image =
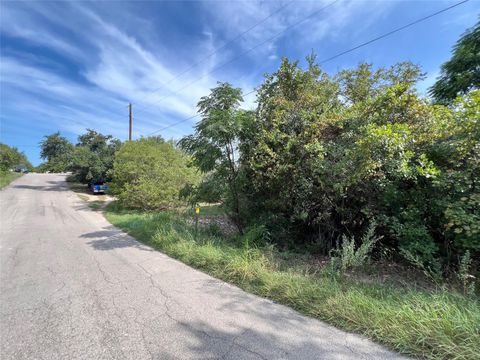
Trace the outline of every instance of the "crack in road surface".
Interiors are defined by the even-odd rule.
[[[0,193],[2,205],[1,221],[0,346],[1,359],[216,359],[234,360],[249,359],[399,359],[404,358],[362,337],[346,333],[314,319],[305,317],[286,307],[250,294],[187,266],[138,242],[110,225],[100,213],[91,210],[71,191],[66,190],[65,176],[53,174],[28,174],[18,179]]]

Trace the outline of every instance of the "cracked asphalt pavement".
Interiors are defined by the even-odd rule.
[[[26,174],[1,192],[0,293],[1,359],[8,359],[295,359],[398,359],[402,357],[360,336],[341,331],[314,319],[306,317],[286,307],[250,294],[187,266],[136,241],[108,223],[100,213],[90,210],[68,187],[62,174]]]

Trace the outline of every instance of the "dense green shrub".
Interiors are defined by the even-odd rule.
[[[333,76],[322,71],[312,55],[307,58],[308,68],[302,69],[298,63],[283,59],[279,69],[266,77],[257,91],[257,107],[253,113],[240,110],[242,91],[222,82],[198,103],[202,119],[196,126],[195,133],[182,139],[179,144],[192,155],[194,164],[208,176],[201,186],[185,188],[182,194],[193,203],[209,199],[221,202],[241,229],[251,227],[265,226],[273,241],[282,246],[305,246],[327,255],[343,237],[363,233],[374,218],[378,220],[379,250],[389,248],[432,272],[439,273],[440,266],[456,263],[456,259],[467,251],[480,256],[480,94],[474,77],[466,80],[460,89],[448,92],[448,106],[432,104],[430,99],[419,96],[414,84],[425,77],[419,67],[408,62],[400,63],[387,68],[374,69],[371,64],[360,64],[357,68],[344,70]],[[462,62],[461,73],[475,73],[476,58],[467,64]],[[466,37],[478,36],[478,27]],[[362,244],[351,241],[351,250]],[[451,95],[463,95],[452,101]]]
[[[299,243],[312,243],[322,252],[328,253],[345,234],[362,233],[373,218],[377,219],[379,235],[383,236],[380,247],[389,246],[400,250],[428,268],[437,268],[439,258],[447,264],[466,250],[479,251],[480,127],[480,91],[472,91],[459,99],[450,107],[435,105],[418,96],[413,84],[423,77],[419,68],[409,63],[401,63],[390,68],[373,70],[372,65],[362,64],[356,69],[343,71],[333,77],[326,74],[309,57],[309,67],[305,70],[285,59],[277,72],[267,76],[258,93],[258,107],[253,117],[244,120],[239,138],[242,193],[248,200],[249,217],[246,222],[258,222],[260,218],[272,231],[272,238],[279,242],[287,242],[293,238]]]
[[[224,181],[218,177],[213,173],[209,173],[205,175],[200,183],[196,185],[189,183],[187,183],[185,187],[181,189],[179,194],[181,199],[185,200],[190,206],[194,207],[201,203],[220,203],[224,200],[226,191],[226,185]]]
[[[148,210],[168,208],[180,204],[179,195],[180,190],[187,184],[197,184],[199,176],[195,169],[187,165],[191,159],[180,150],[174,147],[171,142],[166,142],[160,138],[153,138],[142,138],[138,140],[125,143],[116,154],[113,166],[111,188],[123,205],[130,208],[135,208]]]

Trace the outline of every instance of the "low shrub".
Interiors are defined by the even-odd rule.
[[[156,137],[154,138],[142,138],[138,140],[125,143],[116,154],[111,174],[112,178],[111,187],[112,192],[117,195],[118,199],[124,206],[135,209],[152,210],[170,208],[180,204],[179,193],[186,184],[198,182],[199,177],[195,170],[188,166],[189,158],[170,143]]]
[[[364,265],[369,261],[371,252],[376,242],[382,238],[382,236],[375,236],[376,223],[372,221],[367,231],[361,239],[360,244],[357,248],[356,244],[355,237],[348,237],[344,234],[342,238],[343,242],[337,249],[332,251],[333,256],[331,260],[334,267],[338,268],[343,272],[352,269],[358,268]]]

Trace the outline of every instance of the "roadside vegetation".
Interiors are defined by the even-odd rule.
[[[8,185],[14,180],[18,178],[24,174],[13,172],[7,171],[3,171],[1,172],[0,173],[0,189],[2,189]]]
[[[425,287],[419,282],[403,283],[404,278],[400,275],[390,281],[382,279],[374,270],[379,266],[370,264],[370,253],[346,250],[347,242],[334,259],[320,266],[315,262],[316,257],[304,251],[279,251],[272,238],[270,244],[265,244],[266,228],[258,227],[252,228],[243,235],[223,236],[218,226],[202,227],[196,232],[190,216],[181,211],[143,212],[122,209],[113,204],[108,207],[105,214],[109,221],[150,246],[216,277],[237,285],[245,290],[289,306],[303,313],[326,321],[343,329],[360,333],[383,343],[400,352],[430,359],[476,359],[480,351],[480,305],[474,297],[465,296],[444,286],[431,284]],[[353,269],[366,271],[367,278],[356,277]],[[373,241],[371,233],[364,240]],[[416,270],[404,268],[403,271],[411,272]]]
[[[120,203],[133,208],[148,210],[167,209],[183,205],[179,197],[180,190],[187,184],[194,184],[199,181],[200,175],[195,169],[189,166],[189,157],[171,142],[167,142],[158,136],[150,138],[142,138],[136,141],[125,143],[117,153],[114,161],[113,168],[111,172],[112,180],[111,184],[112,192],[116,194]]]
[[[198,102],[200,118],[192,134],[177,141],[166,141],[159,137],[143,138],[125,143],[88,129],[75,146],[57,134],[46,136],[42,144],[42,156],[46,159],[45,168],[70,170],[74,180],[86,183],[93,180],[107,181],[118,202],[107,207],[106,216],[110,221],[146,243],[184,262],[259,295],[270,298],[345,329],[362,333],[402,352],[430,359],[477,359],[480,352],[479,260],[480,256],[480,82],[478,77],[480,30],[479,24],[460,39],[449,62],[444,65],[438,82],[431,88],[431,97],[422,97],[414,86],[425,77],[420,67],[406,61],[387,68],[377,68],[367,63],[329,75],[319,67],[313,54],[307,57],[305,67],[284,57],[277,71],[267,75],[258,89],[255,110],[243,110],[242,90],[221,82]],[[193,209],[202,208],[197,218]]]
[[[17,148],[9,146],[0,142],[0,189],[5,187],[11,182],[23,174],[12,171],[15,170],[15,167],[21,167],[29,171],[33,171],[33,167],[23,152],[19,151]]]
[[[108,174],[112,167],[116,151],[121,147],[121,141],[112,137],[111,135],[104,135],[88,128],[85,133],[78,136],[78,142],[74,145],[67,139],[58,132],[45,136],[40,145],[41,150],[40,157],[46,161],[37,168],[38,172],[65,172],[69,171],[74,174],[69,180],[85,183],[92,181],[106,181],[109,179]]]

